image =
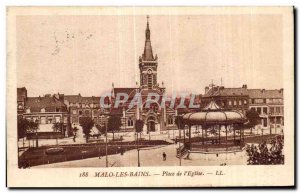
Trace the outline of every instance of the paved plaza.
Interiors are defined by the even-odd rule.
[[[139,149],[140,165],[141,167],[154,166],[180,166],[180,162],[182,166],[208,166],[231,165],[247,165],[247,158],[245,150],[234,152],[212,153],[214,152],[205,153],[201,152],[195,153],[191,153],[187,159],[187,155],[183,156],[181,160],[176,156],[176,151],[180,144],[179,143],[175,144],[173,139],[179,136],[179,132],[175,130],[172,130],[159,133],[151,133],[150,140],[163,140],[173,144],[167,145],[162,145],[143,148]],[[106,156],[97,157],[78,160],[41,165],[32,168],[50,168],[71,167],[69,168],[78,167],[106,167]],[[138,166],[138,149],[133,149],[128,151],[127,151],[122,155],[120,154],[108,155],[108,162],[109,167],[134,167]],[[71,138],[58,139],[58,145],[86,144],[85,138],[81,137],[76,138],[76,142]],[[125,133],[115,133],[115,139],[122,137],[124,141],[135,141],[135,136],[133,132],[129,132]],[[39,146],[47,146],[56,144],[56,139],[41,139],[39,142]],[[250,136],[250,131],[245,131],[245,138],[256,136],[260,138],[261,131],[257,130],[254,130]],[[192,137],[202,136],[195,128],[192,132]],[[149,140],[149,134],[142,134],[141,137],[145,140]],[[164,161],[162,156],[165,151],[168,158]],[[112,134],[108,133],[108,140],[112,140]],[[269,135],[268,130],[264,130],[264,136]],[[20,147],[22,147],[22,139],[19,142]],[[104,140],[105,136],[101,136],[100,139]],[[29,145],[27,140],[26,142],[25,146]],[[281,131],[278,129],[277,134]],[[225,135],[222,132],[221,135]],[[273,134],[275,131],[272,131]]]
[[[140,163],[141,167],[152,166],[180,166],[180,160],[176,156],[176,149],[179,145],[172,144],[172,145],[153,147],[144,148],[140,150]],[[246,165],[247,159],[245,151],[240,152],[223,154],[215,155],[217,154],[208,154],[192,153],[189,160],[185,158],[181,159],[181,166],[201,166],[220,165],[226,163],[226,165]],[[50,168],[71,167],[69,168],[78,167],[106,167],[106,159],[104,155],[101,159],[97,158],[99,157],[80,160],[65,162],[56,163],[52,164],[36,166],[35,168]],[[108,156],[109,167],[138,167],[138,151],[135,149],[124,153],[124,155],[119,154],[113,155]],[[165,152],[167,156],[166,161],[163,161],[162,153]]]

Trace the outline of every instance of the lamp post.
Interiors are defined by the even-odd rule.
[[[143,125],[143,121],[141,120],[136,120],[135,127],[136,137],[137,135],[136,140],[137,150],[138,156],[137,154],[138,158],[138,167],[140,167],[140,153],[139,155],[140,151],[139,146],[139,142],[138,133],[141,133],[142,131]]]
[[[182,158],[182,153],[180,145],[181,139],[181,119],[179,118],[180,116],[179,117],[178,113],[176,109],[175,115],[177,120],[177,124],[179,133],[179,138],[178,142],[179,146],[178,147],[179,153],[178,157],[179,155],[179,166],[181,166]],[[177,142],[177,139],[176,140]]]
[[[105,125],[106,139],[106,167],[108,167],[108,150],[107,137],[107,123],[105,120]]]

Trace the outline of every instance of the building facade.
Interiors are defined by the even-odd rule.
[[[80,128],[80,119],[83,117],[90,117],[94,120],[95,126],[104,126],[107,121],[107,118],[106,118],[109,113],[108,109],[100,108],[100,97],[93,96],[91,97],[85,97],[80,95],[82,94],[77,94],[79,95],[65,95],[64,98],[64,102],[65,104],[68,108],[70,118],[70,122],[73,128],[75,127]],[[99,131],[93,130],[92,131],[92,132],[96,133]]]
[[[21,94],[21,96],[18,96],[18,113],[20,112],[19,116],[29,121],[38,122],[39,124],[39,128],[38,132],[54,132],[53,125],[55,123],[63,123],[63,127],[61,133],[67,136],[67,131],[70,127],[69,116],[69,112],[67,107],[64,103],[63,95],[58,94],[54,95],[47,94],[41,98],[41,96],[37,97],[28,97],[26,88],[21,88],[22,92],[18,92],[17,95]],[[19,101],[19,98],[23,98],[22,102]],[[25,96],[22,95],[26,93]]]
[[[206,106],[212,98],[220,107],[226,109],[230,109],[239,111],[245,114],[248,109],[253,109],[257,111],[261,119],[261,124],[260,122],[259,127],[264,128],[281,128],[284,124],[284,104],[283,89],[275,89],[271,90],[263,89],[249,89],[246,84],[239,88],[226,88],[222,86],[218,86],[210,85],[210,87],[205,87],[205,94],[201,96],[201,107]]]
[[[265,128],[269,127],[274,128],[281,128],[284,124],[284,104],[283,89],[276,90],[256,89],[248,89],[249,99],[249,108],[252,109],[256,110],[259,114],[261,118],[261,127]]]
[[[247,85],[244,85],[240,88],[226,88],[223,86],[214,86],[212,83],[209,87],[205,87],[205,91],[204,95],[201,96],[201,107],[205,107],[209,104],[211,100],[214,100],[221,108],[225,109],[229,109],[236,110],[243,113],[244,114],[249,108],[249,97],[247,89]]]

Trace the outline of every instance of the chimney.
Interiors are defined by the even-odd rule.
[[[206,95],[209,90],[209,87],[207,85],[205,88],[205,93]]]
[[[64,94],[59,94],[59,100],[63,102],[64,102]]]
[[[281,88],[279,91],[279,93],[283,94],[283,90],[285,89]]]

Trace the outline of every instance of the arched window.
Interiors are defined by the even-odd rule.
[[[170,115],[168,118],[168,123],[169,125],[173,125],[174,124],[173,119],[172,115],[171,117]]]
[[[133,126],[133,121],[131,117],[129,117],[129,119],[127,121],[127,126]]]
[[[147,74],[147,78],[148,88],[151,89],[152,89],[153,81],[153,74],[151,69],[148,69]]]

